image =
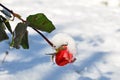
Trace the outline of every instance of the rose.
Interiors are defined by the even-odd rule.
[[[66,65],[75,61],[77,59],[75,58],[74,58],[72,53],[70,53],[67,46],[65,45],[64,45],[60,47],[55,55],[55,61],[57,65],[62,66]]]

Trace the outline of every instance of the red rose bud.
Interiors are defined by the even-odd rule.
[[[72,53],[70,53],[67,46],[65,45],[61,47],[60,50],[59,49],[55,56],[55,60],[56,64],[60,66],[64,66],[70,63],[72,63],[77,59],[75,58],[74,58]]]

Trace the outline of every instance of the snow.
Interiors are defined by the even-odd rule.
[[[13,49],[9,51],[9,54],[3,64],[0,64],[0,80],[19,80],[17,79],[24,80],[78,80],[119,80],[120,70],[120,25],[120,9],[120,0],[0,0],[0,2],[22,16],[25,20],[27,16],[31,14],[39,13],[43,13],[55,24],[56,28],[52,33],[48,34],[49,33],[44,33],[51,41],[53,37],[53,36],[58,33],[65,33],[71,36],[75,41],[77,45],[77,52],[76,56],[77,60],[72,64],[62,67],[60,67],[54,64],[50,61],[50,57],[44,54],[53,52],[53,50],[36,32],[29,28],[28,27],[29,33],[30,50],[25,50],[21,48],[20,50]],[[9,46],[8,44],[10,40],[2,42],[0,42],[0,60],[1,62],[3,58],[6,50],[9,50]],[[13,27],[20,21],[16,19],[15,18],[15,22],[10,22]]]
[[[72,37],[64,33],[58,33],[54,36],[53,37],[51,41],[54,45],[56,48],[56,49],[60,47],[62,45],[67,45],[68,46],[68,50],[74,55],[76,54],[76,44],[74,40],[73,38],[72,40]]]

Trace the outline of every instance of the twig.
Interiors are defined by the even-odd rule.
[[[2,65],[4,63],[7,56],[9,54],[7,50],[5,53],[5,55],[2,61]]]
[[[13,11],[9,9],[0,3],[1,8],[2,7],[12,14],[13,14]]]

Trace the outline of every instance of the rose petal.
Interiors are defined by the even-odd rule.
[[[57,65],[61,66],[68,65],[66,64],[71,63],[75,61],[74,57],[73,59],[73,54],[71,52],[70,54],[67,48],[67,47],[64,47],[66,48],[59,51],[58,52],[56,55],[55,60]]]

